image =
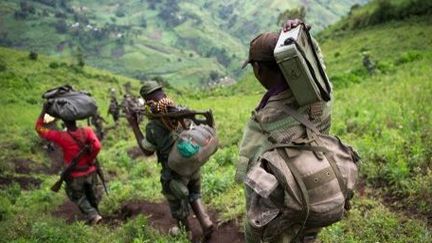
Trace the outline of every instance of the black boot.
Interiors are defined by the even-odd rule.
[[[201,199],[194,200],[191,204],[192,209],[196,216],[201,226],[203,231],[204,239],[209,239],[214,229],[214,226],[209,216],[206,211]]]

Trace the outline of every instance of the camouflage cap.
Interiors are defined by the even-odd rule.
[[[162,89],[162,85],[155,81],[145,81],[143,85],[140,90],[140,95],[144,98],[153,92],[157,90]]]
[[[251,63],[253,61],[274,61],[274,49],[276,46],[279,37],[279,33],[270,32],[266,32],[259,35],[250,42],[249,55],[248,59],[243,63],[242,68],[242,69],[247,66],[247,64]]]

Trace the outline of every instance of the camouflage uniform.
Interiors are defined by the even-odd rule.
[[[289,136],[293,138],[302,136],[304,132],[304,128],[293,118],[288,116],[282,111],[282,107],[288,104],[303,114],[308,114],[314,124],[324,133],[328,133],[331,125],[331,114],[330,116],[331,107],[330,103],[319,102],[312,105],[301,107],[296,107],[294,98],[290,90],[286,90],[281,93],[270,98],[266,106],[258,111],[254,112],[251,118],[245,128],[239,152],[240,156],[237,166],[237,170],[236,177],[238,181],[242,180],[250,168],[252,168],[257,159],[271,143],[268,140],[269,136],[273,136],[276,140],[278,136]],[[252,228],[251,224],[246,224],[245,233],[246,242],[261,242],[263,232]],[[296,229],[292,229],[279,236],[279,239],[271,242],[289,242],[297,234]],[[251,190],[245,186],[246,206],[247,211],[249,208]],[[281,196],[275,201],[283,202],[283,189],[279,187],[274,194]],[[317,233],[320,229],[306,229],[305,233],[310,232]]]
[[[174,144],[176,133],[166,128],[166,127],[160,120],[154,119],[155,120],[150,120],[146,127],[145,138],[142,142],[142,147],[149,151],[156,151],[158,160],[162,167],[160,180],[162,187],[162,192],[168,201],[172,215],[175,219],[184,220],[190,213],[189,203],[201,198],[200,186],[201,188],[200,170],[196,171],[191,177],[184,177],[179,175],[167,166],[169,152]]]
[[[98,187],[98,181],[96,171],[88,175],[74,178],[70,178],[66,180],[66,185],[65,190],[68,198],[78,206],[81,212],[91,218],[98,214],[98,205],[101,199],[101,191]]]
[[[286,105],[288,105],[302,114],[308,115],[310,119],[322,133],[328,133],[331,125],[331,102],[317,102],[313,104],[300,107],[297,103],[294,96],[288,87],[284,91],[270,96],[267,101],[261,104],[253,113],[251,118],[245,127],[242,140],[239,151],[239,160],[237,165],[236,178],[236,182],[243,182],[247,173],[256,163],[259,156],[272,144],[268,139],[273,139],[280,142],[282,138],[289,138],[293,139],[301,137],[305,132],[304,127],[296,120],[286,114],[283,110]],[[283,229],[283,226],[279,227],[273,229],[266,229],[266,227],[259,229],[253,227],[247,219],[245,227],[245,239],[247,243],[274,242],[291,242],[297,234],[300,226],[295,225],[288,229]],[[274,61],[273,50],[277,40],[274,34],[264,34],[257,37],[251,41],[249,56],[243,66],[244,67],[253,61]],[[280,207],[284,206],[284,189],[279,185],[272,194],[271,199],[274,204]],[[314,240],[320,228],[305,228],[302,235],[298,238],[305,243],[310,234]],[[252,189],[245,185],[246,211],[250,209]],[[317,42],[312,40],[318,56],[324,69],[323,57]]]
[[[97,136],[100,139],[98,140],[103,140],[105,135],[105,133],[103,127],[103,123],[106,121],[98,114],[94,114],[90,119],[90,123],[95,127]]]
[[[117,124],[120,116],[120,108],[116,98],[114,97],[112,97],[110,103],[108,111],[108,114],[111,114],[114,122]]]
[[[363,53],[363,58],[362,62],[364,67],[365,67],[369,74],[373,74],[375,71],[375,67],[376,69],[375,63],[370,59],[370,55],[367,53]]]
[[[178,226],[183,227],[187,232],[188,238],[192,239],[191,229],[187,219],[192,209],[202,228],[204,240],[210,238],[213,231],[213,224],[209,216],[201,199],[201,181],[199,169],[189,176],[181,176],[173,170],[168,167],[168,160],[169,154],[176,141],[178,134],[178,121],[163,118],[155,119],[150,119],[146,127],[145,137],[141,132],[138,126],[138,117],[133,118],[129,117],[128,120],[131,125],[140,146],[146,155],[156,151],[158,161],[162,167],[160,180],[162,187],[162,192],[167,200],[171,211],[172,217],[177,220],[178,225],[172,228],[172,233],[178,232]],[[177,109],[173,101],[168,98],[163,91],[161,85],[154,81],[146,81],[140,90],[140,94],[145,100],[150,111],[154,113],[167,113],[176,111]]]

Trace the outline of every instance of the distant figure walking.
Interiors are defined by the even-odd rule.
[[[365,52],[362,53],[363,57],[363,66],[365,67],[369,74],[371,74],[375,73],[375,71],[376,67],[375,62],[372,61],[370,57],[369,53]]]
[[[105,133],[103,125],[103,123],[107,123],[105,119],[102,117],[101,117],[99,113],[96,113],[96,114],[90,117],[90,120],[89,125],[93,125],[94,126],[96,130],[96,134],[98,138],[98,139],[102,141],[104,139]]]
[[[107,113],[111,115],[114,122],[115,122],[115,126],[119,125],[118,124],[119,119],[120,115],[120,107],[118,102],[116,98],[115,97],[111,97],[109,108]]]

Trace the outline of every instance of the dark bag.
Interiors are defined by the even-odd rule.
[[[42,98],[47,99],[48,106],[47,113],[52,116],[60,119],[68,121],[84,119],[88,118],[96,114],[97,110],[97,106],[95,100],[91,97],[90,93],[82,91],[76,91],[69,85],[65,85],[46,91],[42,96]]]

